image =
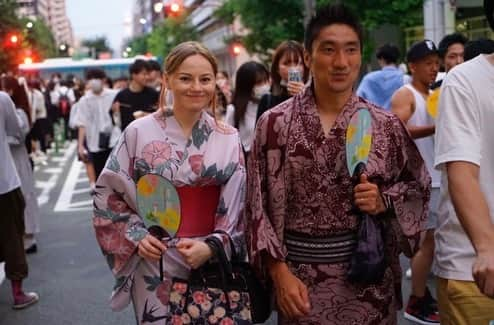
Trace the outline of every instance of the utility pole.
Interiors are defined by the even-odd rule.
[[[304,0],[304,26],[305,28],[308,24],[311,18],[315,13],[315,9],[316,5],[315,0]]]

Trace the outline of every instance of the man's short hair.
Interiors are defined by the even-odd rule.
[[[400,56],[400,53],[398,47],[394,45],[390,44],[385,44],[378,49],[376,53],[376,58],[384,60],[388,64],[392,63],[397,64]]]
[[[161,65],[155,60],[150,60],[149,62],[148,60],[149,67],[149,71],[159,71],[161,74]]]
[[[88,69],[86,73],[86,80],[97,79],[102,79],[102,80],[106,78],[106,74],[104,71],[104,70],[97,68],[90,68],[92,69]]]
[[[337,4],[333,5],[328,5],[324,6],[317,11],[315,16],[313,16],[306,27],[304,45],[306,50],[311,53],[314,40],[316,39],[323,28],[333,24],[341,24],[346,25],[353,29],[358,36],[361,50],[363,46],[363,29],[358,18],[348,7],[341,4]]]
[[[145,70],[146,71],[150,71],[150,67],[149,62],[141,59],[136,59],[133,64],[130,65],[129,70],[130,75],[137,74]]]
[[[438,48],[439,54],[441,58],[444,58],[447,52],[449,47],[454,44],[458,44],[465,45],[468,41],[468,39],[463,35],[459,33],[452,33],[454,34],[449,34],[444,37],[440,42],[438,46]]]
[[[494,40],[489,39],[485,38],[481,38],[473,41],[469,41],[465,46],[464,61],[468,61],[468,60],[472,59],[481,54],[490,54],[494,53]]]

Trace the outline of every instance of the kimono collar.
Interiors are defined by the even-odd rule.
[[[164,109],[160,109],[153,114],[154,117],[162,127],[162,128],[166,128],[166,126],[171,120],[178,125],[178,121],[176,119],[174,115],[173,110]],[[214,118],[209,115],[205,110],[202,110],[201,114],[197,122],[195,123],[194,128],[202,128],[204,124],[208,130],[212,128],[216,125],[215,124]]]
[[[304,116],[317,118],[319,121],[319,115],[316,104],[312,81],[306,86],[304,90],[294,98],[294,111],[298,113],[299,115]],[[354,93],[350,97],[339,114],[334,124],[333,128],[342,128],[346,129],[349,122],[354,113],[360,108],[369,106]]]

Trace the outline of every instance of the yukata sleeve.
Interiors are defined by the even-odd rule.
[[[247,242],[249,255],[251,262],[257,269],[261,275],[265,275],[265,268],[263,264],[263,256],[268,255],[275,259],[284,261],[286,257],[286,249],[283,243],[284,219],[286,212],[286,189],[284,179],[284,156],[286,143],[287,133],[283,125],[277,124],[277,119],[280,123],[284,115],[276,115],[272,113],[262,115],[259,120],[253,145],[248,161],[248,176],[246,206]]]
[[[135,151],[135,143],[137,130],[129,127],[121,137],[108,159],[105,167],[97,181],[94,198],[93,215],[93,224],[98,242],[110,268],[117,280],[117,284],[132,274],[140,258],[137,254],[137,245],[148,233],[141,218],[136,212],[136,189],[133,174]]]
[[[229,239],[220,233],[227,233],[232,240],[235,250],[241,259],[246,256],[244,228],[244,208],[246,180],[246,173],[243,153],[238,133],[231,136],[233,144],[233,149],[225,170],[221,172],[223,176],[228,177],[226,182],[221,189],[219,202],[216,214],[215,235],[221,237],[226,252],[229,257],[231,256],[231,249]]]
[[[392,219],[392,225],[400,243],[404,254],[410,257],[418,250],[421,240],[421,235],[425,229],[431,190],[431,180],[425,164],[415,144],[406,129],[403,123],[395,117],[390,122],[391,138],[392,138],[390,151],[394,156],[392,159],[396,166],[393,168],[396,175],[394,182],[386,187],[383,191],[383,197],[391,203],[396,217]]]

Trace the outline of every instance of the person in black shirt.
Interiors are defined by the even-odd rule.
[[[119,111],[120,115],[121,127],[122,131],[135,119],[156,111],[159,98],[159,93],[154,89],[146,86],[149,81],[149,75],[150,69],[149,65],[146,61],[138,59],[130,66],[129,71],[131,78],[129,87],[120,91],[115,98],[113,106],[113,110],[114,114]]]
[[[305,65],[303,59],[303,47],[300,43],[290,40],[282,43],[278,46],[274,53],[271,68],[271,76],[272,80],[271,93],[263,96],[260,101],[258,108],[256,122],[262,114],[271,108],[283,102],[301,91],[308,79],[309,71]],[[302,82],[289,81],[288,74],[288,69],[298,68],[302,77]]]

